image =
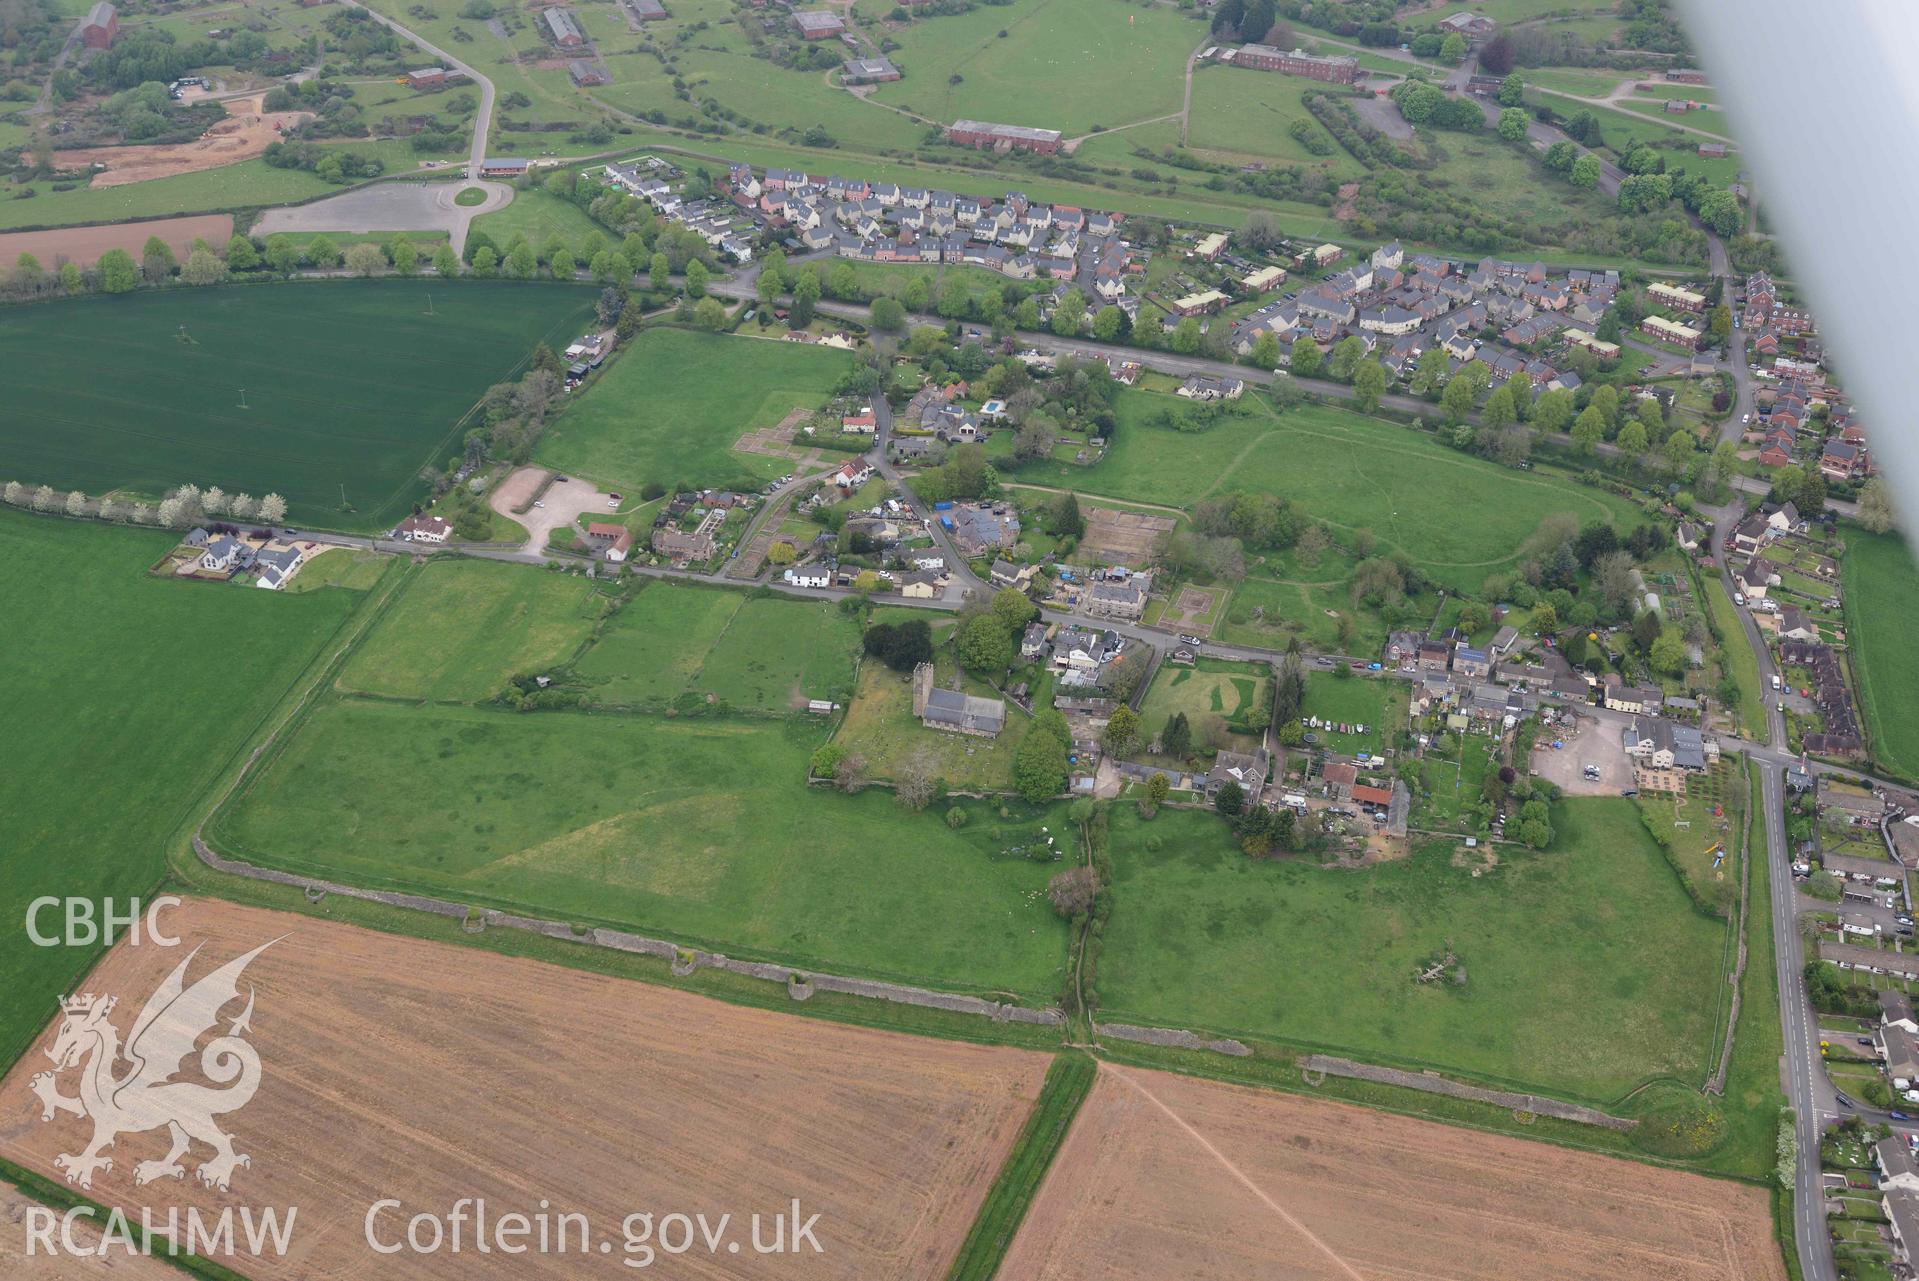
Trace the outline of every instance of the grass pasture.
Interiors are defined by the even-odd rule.
[[[1299,120],[1330,144],[1333,139],[1303,106],[1302,95],[1309,90],[1325,91],[1326,86],[1317,81],[1247,69],[1215,67],[1196,72],[1189,143],[1195,149],[1257,157],[1280,163],[1325,168],[1357,177],[1365,171],[1344,149],[1335,145],[1331,156],[1315,156],[1287,132]]]
[[[738,591],[661,582],[648,585],[616,612],[573,668],[597,703],[632,708],[665,707],[689,697],[697,707],[709,698],[729,708],[784,713],[803,708],[810,698],[846,700],[854,688],[853,655],[859,644],[858,626],[831,602],[754,596]]]
[[[1919,778],[1919,720],[1912,712],[1919,707],[1919,649],[1912,644],[1909,602],[1919,593],[1919,565],[1897,534],[1872,535],[1861,529],[1847,529],[1847,551],[1842,568],[1853,672],[1874,758],[1905,778]]]
[[[889,670],[883,663],[868,658],[860,664],[857,688],[834,740],[836,744],[864,758],[869,777],[891,779],[908,757],[923,752],[930,756],[933,773],[950,787],[966,790],[1009,790],[1014,786],[1012,768],[1017,747],[1032,723],[1029,717],[1009,703],[1006,729],[992,739],[935,730],[925,726],[912,715],[913,694],[910,675]],[[950,653],[941,652],[936,661],[937,680],[946,687],[957,668]],[[966,681],[966,692],[996,698],[997,692],[976,681]]]
[[[671,489],[773,478],[790,469],[787,459],[734,452],[733,446],[748,431],[777,424],[790,410],[820,404],[853,362],[847,352],[799,344],[719,336],[675,329],[647,329],[628,345],[588,392],[553,421],[537,449],[540,462],[627,489],[655,480]]]
[[[543,572],[531,566],[441,557],[428,561],[349,661],[337,681],[341,690],[385,697],[450,702],[478,702],[493,697],[512,676],[564,664],[588,638],[602,607],[599,596],[580,578]]]
[[[34,947],[24,929],[27,905],[41,895],[125,899],[150,894],[165,870],[163,847],[205,788],[362,599],[358,593],[335,589],[280,593],[165,581],[144,572],[175,542],[172,535],[0,511],[0,596],[7,602],[6,643],[0,650],[0,713],[16,730],[0,778],[0,812],[6,815],[7,874],[0,877],[0,910],[10,924],[0,944],[0,982],[11,997],[0,1005],[0,1062],[11,1060],[98,955],[93,947]]]
[[[1081,492],[1186,508],[1214,493],[1244,491],[1282,494],[1309,515],[1346,531],[1369,529],[1383,554],[1403,550],[1437,581],[1451,588],[1475,591],[1486,576],[1516,563],[1521,545],[1549,513],[1572,512],[1582,521],[1611,520],[1623,530],[1639,522],[1631,504],[1538,468],[1523,474],[1447,448],[1421,433],[1331,406],[1307,405],[1280,414],[1249,396],[1244,409],[1223,415],[1204,433],[1184,433],[1155,421],[1162,409],[1182,414],[1184,401],[1129,389],[1116,405],[1121,425],[1107,458],[1075,481]]]
[[[315,708],[275,759],[210,826],[215,844],[255,863],[649,932],[690,944],[830,971],[860,973],[971,991],[1002,991],[1044,1000],[1056,995],[1067,935],[1041,894],[1056,865],[1018,852],[1037,843],[1038,819],[993,820],[983,808],[957,833],[933,814],[907,820],[882,791],[850,797],[808,788],[803,775],[825,727],[735,719],[540,713],[336,698]]]
[[[1168,810],[1148,824],[1122,806],[1113,815],[1114,911],[1107,925],[1099,965],[1102,1014],[1109,1019],[1247,1035],[1419,1068],[1428,1066],[1609,1104],[1649,1078],[1672,1076],[1696,1086],[1705,1078],[1719,1000],[1725,927],[1696,912],[1628,800],[1601,798],[1565,801],[1556,810],[1557,841],[1542,854],[1501,845],[1499,866],[1478,876],[1453,863],[1453,841],[1427,842],[1406,859],[1347,874],[1291,861],[1256,861],[1245,858],[1215,814]],[[1423,960],[1450,946],[1466,969],[1464,985],[1417,984],[1412,976]]]
[[[1017,0],[1013,4],[913,22],[891,34],[901,47],[889,56],[908,73],[904,80],[879,86],[875,99],[943,122],[969,118],[1061,130],[1068,136],[1175,113],[1181,108],[1185,57],[1206,35],[1205,28],[1173,9],[1115,5],[1106,0]]]
[[[7,413],[0,417],[0,450],[10,478],[96,493],[120,489],[152,497],[185,482],[259,495],[276,491],[288,499],[289,522],[363,530],[388,528],[427,492],[419,472],[450,448],[456,429],[490,384],[514,376],[539,341],[566,338],[591,315],[593,291],[563,286],[473,282],[450,288],[423,281],[381,280],[159,291],[57,302],[0,312],[0,365],[7,367]],[[111,377],[75,378],[75,353],[83,351]],[[433,315],[426,314],[426,289],[434,288]]]

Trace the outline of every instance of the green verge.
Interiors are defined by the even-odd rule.
[[[1919,778],[1919,719],[1910,714],[1919,704],[1919,650],[1909,636],[1910,603],[1919,589],[1919,565],[1896,533],[1877,535],[1850,526],[1846,532],[1847,550],[1842,563],[1844,605],[1854,652],[1852,665],[1873,759],[1884,769],[1905,778]]]
[[[1744,628],[1735,607],[1726,595],[1721,582],[1716,579],[1701,585],[1701,593],[1706,601],[1711,619],[1719,634],[1719,649],[1721,658],[1733,675],[1740,692],[1739,717],[1747,737],[1756,741],[1764,741],[1767,732],[1764,721],[1764,698],[1760,683],[1757,659],[1746,641]]]
[[[968,1235],[947,1275],[949,1281],[992,1281],[1097,1075],[1097,1060],[1079,1051],[1067,1051],[1057,1056],[1049,1068],[1038,1100],[986,1197]]]

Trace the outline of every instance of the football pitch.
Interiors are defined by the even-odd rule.
[[[185,482],[255,495],[282,494],[292,523],[351,529],[382,529],[396,522],[427,491],[419,473],[453,447],[464,418],[491,384],[515,377],[539,341],[560,344],[592,320],[593,291],[561,285],[421,280],[308,283],[208,290],[172,289],[58,302],[0,312],[0,367],[7,368],[7,413],[0,416],[0,456],[8,460],[4,479],[96,493],[122,491],[152,499]]]

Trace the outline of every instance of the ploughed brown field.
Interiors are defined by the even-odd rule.
[[[846,1027],[452,945],[403,938],[291,914],[196,899],[170,915],[183,947],[116,946],[82,990],[120,998],[110,1017],[124,1040],[148,997],[196,944],[187,984],[274,938],[246,970],[217,1027],[223,1034],[256,992],[248,1039],[262,1062],[257,1096],[218,1121],[252,1165],[235,1171],[227,1195],[200,1186],[192,1171],[211,1151],[197,1143],[185,1159],[187,1177],[134,1185],[134,1165],[166,1157],[166,1130],[121,1134],[87,1196],[135,1214],[141,1206],[297,1208],[291,1248],[279,1258],[238,1251],[228,1262],[251,1278],[632,1276],[624,1218],[635,1213],[733,1216],[715,1253],[659,1254],[653,1268],[676,1278],[941,1278],[1039,1092],[1048,1056]],[[83,1150],[91,1124],[66,1114],[44,1124],[29,1080],[45,1068],[58,1019],[0,1085],[0,1155],[59,1181],[54,1156]],[[449,1249],[451,1210],[461,1198],[483,1198],[492,1224],[510,1213],[588,1216],[590,1253],[582,1257],[574,1227],[562,1255],[552,1226],[547,1253],[476,1254],[470,1217],[460,1254]],[[380,1244],[402,1242],[413,1214],[435,1215],[444,1234],[438,1253],[379,1255],[366,1241],[368,1211],[384,1197],[404,1203],[374,1219]],[[761,1213],[760,1244],[772,1245],[774,1214],[789,1218],[795,1197],[824,1251],[774,1257],[755,1253],[750,1216]],[[679,1244],[678,1227],[661,1223],[650,1245]],[[180,1078],[206,1084],[192,1053]],[[59,1074],[63,1094],[76,1093],[76,1070]]]
[[[1393,1281],[1444,1277],[1456,1281],[1504,1281],[1533,1275],[1571,1281],[1781,1281],[1786,1276],[1772,1233],[1767,1194],[1759,1188],[1349,1106],[1105,1064],[999,1273],[1023,1281],[1086,1281],[1178,1277],[1185,1281]]]
[[[148,239],[156,235],[184,262],[197,238],[224,247],[233,235],[233,217],[227,214],[208,214],[156,220],[0,234],[0,262],[11,268],[22,253],[32,253],[50,275],[61,262],[70,261],[82,266],[90,266],[111,249],[124,249],[138,261]]]

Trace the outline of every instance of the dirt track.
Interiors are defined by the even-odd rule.
[[[91,188],[105,188],[220,167],[257,157],[280,136],[280,130],[312,117],[310,112],[261,113],[261,96],[226,101],[227,118],[190,143],[84,148],[55,152],[55,164],[62,169],[85,168],[97,163],[107,166],[88,183]]]
[[[122,1134],[89,1194],[106,1205],[298,1207],[292,1247],[284,1257],[239,1256],[231,1265],[252,1278],[629,1276],[620,1224],[632,1212],[732,1214],[740,1252],[660,1257],[660,1273],[680,1278],[941,1278],[1039,1090],[1046,1056],[891,1034],[713,1002],[696,996],[471,949],[379,934],[323,920],[199,900],[172,914],[186,947],[117,947],[88,981],[88,991],[122,998],[112,1020],[125,1035],[148,995],[194,944],[204,945],[187,982],[281,934],[243,976],[258,993],[249,1038],[263,1064],[258,1096],[222,1121],[251,1160],[224,1197],[187,1178],[134,1187],[134,1163],[165,1156],[165,1133]],[[403,1236],[411,1214],[446,1216],[460,1197],[484,1198],[490,1215],[571,1211],[589,1216],[594,1253],[498,1254],[462,1253],[375,1255],[362,1226],[374,1202],[391,1196],[405,1205],[380,1221],[383,1242]],[[0,1154],[58,1180],[51,1158],[83,1147],[87,1125],[67,1115],[44,1125],[27,1079],[46,1068],[46,1033],[0,1087]],[[749,1216],[785,1211],[797,1197],[825,1251],[763,1259],[750,1248]],[[199,1078],[193,1055],[183,1079]],[[197,1144],[186,1166],[209,1154]]]
[[[1368,1110],[1148,1071],[1104,1066],[1000,1273],[1026,1281],[1115,1281],[1178,1276],[1184,1281],[1393,1281],[1443,1277],[1467,1281],[1546,1275],[1564,1281],[1781,1281],[1785,1274],[1763,1189]]]
[[[69,260],[84,266],[94,263],[106,252],[115,248],[126,250],[138,259],[148,238],[157,235],[171,247],[179,259],[185,260],[196,238],[204,238],[209,244],[224,246],[233,235],[232,215],[219,214],[93,226],[64,228],[0,234],[0,263],[11,266],[22,252],[32,253],[49,272],[58,264]]]

